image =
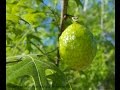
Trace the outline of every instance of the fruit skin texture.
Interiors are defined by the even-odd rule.
[[[59,38],[59,53],[62,61],[69,67],[76,70],[80,70],[90,65],[90,64],[93,60],[96,54],[97,48],[96,42],[94,38],[92,33],[83,26],[76,22],[74,22],[74,23],[68,26],[63,32]]]

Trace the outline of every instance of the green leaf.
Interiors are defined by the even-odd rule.
[[[56,89],[60,87],[58,86],[63,87],[65,87],[66,83],[66,79],[63,73],[53,64],[47,61],[48,62],[46,62],[42,60],[38,60],[34,59],[31,57],[30,57],[31,59],[24,60],[20,62],[19,63],[12,66],[7,69],[7,85],[11,86],[10,85],[10,83],[14,84],[18,87],[20,85],[16,85],[15,81],[19,79],[18,78],[22,77],[27,75],[32,77],[34,81],[36,90],[50,90],[50,89],[53,90],[52,88],[56,88],[55,90],[58,90]],[[50,83],[49,85],[48,78],[50,78],[46,76],[48,75],[46,72],[47,69],[51,69],[51,71],[54,71],[52,75],[51,73],[51,80],[53,83],[54,84],[54,82],[56,79],[57,78],[59,78],[58,80],[60,81],[56,81],[57,83],[55,85],[53,85],[50,87]],[[52,86],[55,86],[57,87],[52,87]],[[55,78],[53,77],[57,77]]]
[[[37,4],[41,4],[39,3],[44,1],[42,0],[36,0]]]
[[[75,0],[75,1],[78,7],[80,5],[83,9],[83,5],[81,1],[79,0]]]
[[[66,87],[65,83],[63,83],[62,79],[61,81],[62,78],[59,74],[59,76],[55,73],[56,74],[48,75],[47,77],[52,80],[54,80],[52,82],[52,84],[53,82],[52,87],[56,87],[61,89],[64,90],[68,90],[68,87]],[[58,77],[59,77],[59,78],[58,79]]]
[[[41,39],[38,37],[32,34],[28,34],[27,37],[27,41],[26,39],[27,42],[27,46],[26,47],[30,52],[32,50],[31,43],[32,41],[31,40],[33,39],[37,41],[42,44]]]
[[[10,83],[8,83],[7,86],[7,90],[26,90],[25,87],[24,87]]]
[[[11,14],[7,14],[6,17],[6,19],[15,23],[18,23],[20,18],[18,16]]]
[[[29,39],[34,39],[38,41],[39,42],[41,42],[41,39],[38,37],[32,34],[29,34],[27,35]]]
[[[27,41],[26,39],[27,44],[26,47],[30,52],[32,49],[30,42],[30,39],[27,35]]]
[[[40,25],[40,23],[39,23],[41,18],[44,18],[45,17],[45,13],[29,13],[22,15],[22,18],[30,24],[36,27]]]

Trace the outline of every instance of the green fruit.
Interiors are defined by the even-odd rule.
[[[67,27],[64,31],[59,38],[59,53],[62,61],[69,67],[76,70],[80,70],[84,68],[89,65],[90,65],[90,64],[93,60],[96,54],[97,48],[96,42],[94,38],[92,33],[83,26],[79,24],[76,22],[74,22],[74,23]]]

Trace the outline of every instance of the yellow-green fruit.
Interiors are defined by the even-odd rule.
[[[96,42],[94,38],[92,33],[83,26],[79,24],[76,22],[74,22],[74,23],[67,27],[64,31],[59,38],[59,52],[61,59],[67,66],[71,68],[76,70],[80,70],[89,65],[90,65],[90,64],[94,58],[96,54],[97,48]]]

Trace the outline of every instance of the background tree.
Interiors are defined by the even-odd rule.
[[[80,71],[74,71],[65,68],[65,65],[61,62],[59,62],[59,67],[56,66],[55,63],[57,59],[58,47],[58,37],[61,31],[60,30],[61,3],[61,0],[7,0],[6,7],[6,31],[7,31],[6,35],[6,39],[7,71],[7,80],[6,84],[7,90],[45,90],[102,90],[114,90],[115,62],[114,64],[115,56],[115,30],[114,32],[115,24],[115,19],[114,21],[115,15],[114,0],[68,0],[67,15],[77,16],[79,19],[79,23],[87,27],[94,35],[97,41],[97,47],[98,49],[97,54],[92,63],[87,69]],[[72,23],[71,17],[65,20],[65,28]]]

